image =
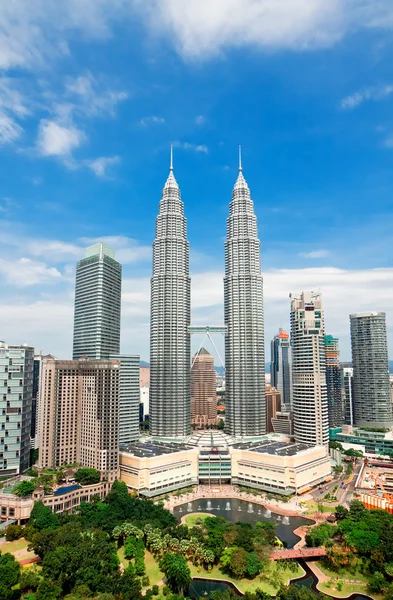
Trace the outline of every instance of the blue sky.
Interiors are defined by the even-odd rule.
[[[92,240],[105,239],[116,248],[118,260],[124,265],[122,352],[136,352],[149,359],[149,279],[151,271],[151,246],[161,190],[168,173],[170,143],[174,145],[175,174],[182,191],[191,246],[193,323],[221,324],[225,229],[231,192],[236,177],[238,144],[242,144],[244,173],[250,187],[258,218],[265,283],[266,342],[281,327],[289,327],[289,293],[307,289],[322,289],[327,331],[341,338],[342,358],[349,359],[349,313],[365,310],[387,311],[390,345],[393,349],[393,72],[393,6],[390,0],[149,0],[68,0],[64,2],[18,0],[0,5],[0,337],[11,343],[26,343],[65,358],[71,355],[75,263]]]

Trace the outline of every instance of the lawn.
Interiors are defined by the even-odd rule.
[[[340,580],[343,579],[350,580],[359,581],[367,583],[367,577],[362,573],[358,570],[352,572],[345,568],[341,568],[340,570],[336,571],[330,569],[325,565],[323,561],[316,561],[315,563],[320,569],[323,573],[332,579],[336,579]]]
[[[197,525],[202,525],[207,517],[213,517],[217,516],[213,514],[208,514],[192,513],[194,514],[187,515],[185,519],[186,525],[189,527],[193,527]]]
[[[150,586],[157,584],[163,579],[164,575],[159,569],[158,565],[151,553],[145,549],[145,562],[146,574],[149,578],[150,582]],[[120,561],[126,569],[129,564],[129,560],[125,558],[124,553],[124,546],[123,546],[117,550],[117,553]]]
[[[372,594],[368,592],[365,585],[357,584],[343,584],[341,591],[337,590],[336,584],[331,584],[328,582],[325,583],[319,583],[317,586],[318,590],[322,592],[337,598],[345,598],[355,593],[360,594],[365,594],[375,600],[383,600],[383,594]]]
[[[28,544],[29,542],[23,538],[10,542],[4,542],[6,543],[0,545],[0,549],[3,554],[8,552],[9,553],[13,553],[22,550],[27,549]]]
[[[276,562],[271,561],[269,569],[259,576],[252,580],[244,578],[245,579],[235,579],[222,572],[219,566],[213,566],[210,572],[200,568],[198,568],[193,565],[189,564],[192,577],[207,578],[230,581],[234,583],[239,590],[243,593],[247,591],[254,592],[258,588],[272,596],[276,594],[279,586],[273,586],[271,582],[266,580],[271,578],[277,570]],[[296,573],[293,573],[288,569],[279,570],[278,573],[281,579],[280,580],[284,585],[288,584],[291,579],[302,577],[304,575],[304,571],[298,564]]]
[[[312,501],[308,501],[307,504],[302,507],[302,510],[305,510],[306,514],[312,514],[316,512],[329,513],[330,513],[334,512],[335,508],[334,506],[324,506],[321,504]],[[319,506],[323,510],[319,511]]]

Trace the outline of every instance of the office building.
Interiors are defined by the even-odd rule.
[[[257,222],[249,188],[243,175],[241,161],[239,161],[239,174],[232,193],[225,246],[224,311],[224,318],[227,331],[225,342],[226,388],[225,392],[226,410],[226,432],[234,436],[241,437],[260,435],[266,433],[265,364],[264,335],[263,283],[261,270],[260,247],[257,230]]]
[[[276,415],[273,417],[271,419],[272,426],[274,433],[283,435],[292,436],[293,434],[293,416],[291,412],[283,411],[277,411]]]
[[[140,366],[140,387],[149,387],[150,385],[150,366]]]
[[[156,234],[153,246],[153,274],[151,280],[150,360],[150,382],[149,423],[151,435],[161,437],[183,437],[189,435],[191,428],[190,401],[190,287],[189,264],[189,246],[186,233],[186,221],[179,187],[174,176],[171,151],[170,173],[163,189],[156,224]]]
[[[103,243],[98,243],[86,249],[85,258],[77,262],[75,296],[73,350],[73,359],[77,360],[81,357],[86,357],[92,360],[106,358],[113,354],[118,354],[120,350],[121,285],[122,267],[115,259],[115,254],[113,249]]]
[[[3,382],[1,398],[0,431],[0,477],[11,476],[24,472],[30,465],[30,445],[33,381],[34,349],[25,345],[7,345],[4,341],[0,341],[0,378]]]
[[[354,425],[381,428],[389,428],[393,427],[392,404],[390,390],[388,352],[386,328],[386,315],[382,312],[364,312],[350,315],[351,340],[353,372],[353,397]]]
[[[140,355],[130,355],[120,354],[109,357],[113,360],[118,360],[120,363],[120,379],[119,383],[120,387],[119,410],[119,444],[135,442],[139,437],[139,415],[140,393]]]
[[[329,427],[334,427],[341,426],[344,422],[344,408],[342,388],[340,363],[339,360],[339,340],[331,335],[325,335],[325,342],[326,376],[327,391]]]
[[[46,357],[42,363],[42,374],[40,384],[40,426],[39,455],[38,466],[42,468],[78,463],[85,467],[95,468],[110,480],[116,477],[118,466],[120,361],[106,359],[98,360],[80,359],[76,361],[64,361]]]
[[[292,353],[289,334],[282,329],[276,334],[271,342],[271,355],[270,376],[271,374],[270,384],[280,392],[281,396],[281,404],[286,410],[290,411],[292,407]]]
[[[216,372],[214,368],[214,358],[205,348],[201,348],[198,353],[194,356],[191,371],[191,420],[192,424],[203,429],[207,424],[215,424],[217,420],[216,378]]]
[[[33,365],[33,372],[32,395],[31,425],[30,440],[30,444],[31,448],[38,448],[38,437],[36,440],[37,432],[37,416],[39,396],[39,387],[40,371],[42,355],[35,355]]]
[[[266,385],[266,398],[267,416],[266,429],[269,434],[274,431],[272,420],[276,418],[277,412],[280,412],[282,404],[281,399],[281,395],[280,391],[270,385]]]
[[[341,380],[342,392],[344,408],[344,424],[353,426],[354,423],[353,412],[353,372],[352,363],[340,363],[341,376]]]
[[[329,438],[328,409],[326,379],[325,346],[324,318],[321,293],[302,292],[298,294],[290,294],[291,306],[291,329],[293,376],[293,405],[294,435],[297,442],[313,445],[327,445]]]

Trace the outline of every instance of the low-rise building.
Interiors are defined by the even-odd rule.
[[[158,441],[141,442],[120,448],[120,468],[121,480],[125,482],[129,489],[147,497],[151,497],[195,484],[217,484],[232,483],[286,495],[301,493],[307,489],[326,480],[331,474],[330,458],[325,446],[313,446],[292,442],[282,436],[265,436],[254,441],[238,442],[229,436],[213,434],[209,432],[201,436],[196,440],[190,437],[190,443],[181,443]]]

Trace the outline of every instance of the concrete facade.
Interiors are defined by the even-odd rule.
[[[270,385],[266,385],[266,398],[267,416],[266,429],[269,434],[274,431],[272,419],[276,418],[277,412],[281,411],[281,406],[282,404],[281,399],[281,395],[280,391]]]
[[[326,377],[324,317],[321,294],[312,292],[303,292],[297,295],[290,293],[291,307],[291,325],[293,376],[293,404],[294,434],[296,441],[312,445],[327,445],[329,440],[328,411]]]
[[[217,419],[216,381],[216,372],[214,369],[214,358],[205,348],[201,348],[198,354],[194,356],[191,372],[191,423],[203,428],[206,424],[215,424]]]
[[[85,359],[74,361],[63,361],[47,358],[42,361],[42,373],[40,389],[40,434],[38,467],[43,468],[78,463],[83,466],[97,469],[109,478],[116,475],[118,469],[120,362],[108,360],[92,361]]]
[[[120,362],[120,390],[119,413],[119,443],[129,443],[135,441],[139,438],[139,415],[140,393],[140,355],[130,355],[120,354],[118,355],[111,355],[111,360],[116,360]]]

